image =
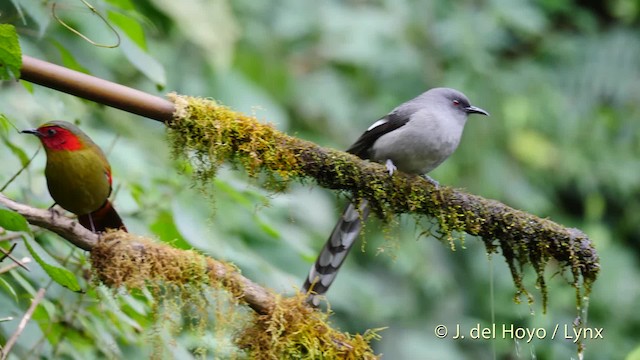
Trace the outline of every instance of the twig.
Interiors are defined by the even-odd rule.
[[[75,221],[66,217],[50,211],[36,208],[16,202],[0,194],[0,204],[3,205],[25,217],[29,223],[49,230],[68,240],[76,246],[84,250],[90,250],[97,241],[98,236],[80,225]]]
[[[0,269],[0,274],[6,273],[7,272],[21,265],[19,265],[19,263],[13,263],[1,268]],[[31,261],[31,259],[27,257],[25,257],[20,260],[20,263],[24,264],[32,262]]]
[[[11,253],[15,248],[17,244],[18,243],[14,243],[9,250],[10,251],[7,251],[2,248],[0,248],[0,252],[2,252],[4,256],[0,257],[0,262],[1,262],[6,258],[8,258],[12,260],[16,265],[21,267],[28,271],[31,271],[25,265],[11,255]]]
[[[16,342],[21,333],[23,332],[26,326],[37,306],[41,302],[44,297],[46,289],[40,288],[33,299],[32,303],[28,309],[18,325],[18,327],[14,333],[11,337],[7,342],[2,350],[2,355],[1,360],[5,360],[10,352],[12,347]]]
[[[8,186],[28,167],[35,157],[40,152],[41,148],[42,147],[39,147],[31,158],[21,167],[19,171],[18,171],[0,188],[0,192],[4,191],[6,188]]]
[[[14,240],[12,239],[20,238],[23,234],[19,232],[14,232],[1,236],[0,237],[0,242]]]

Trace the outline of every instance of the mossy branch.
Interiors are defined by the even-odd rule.
[[[83,227],[75,220],[51,211],[32,207],[12,200],[0,193],[0,204],[22,215],[29,223],[51,231],[59,235],[81,249],[92,252],[97,250],[104,252],[103,247],[110,241],[105,241],[113,238],[113,234],[121,234],[116,238],[125,240],[116,245],[111,246],[111,250],[117,249],[122,250],[119,257],[115,257],[109,261],[113,267],[119,259],[136,257],[140,260],[140,256],[135,254],[129,254],[133,251],[146,253],[148,258],[138,264],[139,268],[124,267],[132,262],[122,262],[122,267],[118,268],[120,278],[109,276],[103,276],[103,281],[113,288],[125,284],[135,284],[140,287],[136,279],[148,279],[165,280],[161,277],[146,274],[140,274],[152,263],[164,268],[166,264],[180,264],[184,262],[181,258],[191,256],[182,254],[196,254],[188,251],[174,249],[167,245],[155,244],[149,239],[138,237],[124,233],[111,233],[101,239],[95,234]],[[234,295],[260,314],[267,314],[274,305],[274,294],[241,275],[238,269],[223,262],[204,256],[202,261],[206,264],[206,270],[211,278],[222,279],[229,289],[234,289]],[[176,272],[175,277],[187,276]],[[150,248],[156,253],[152,257]],[[127,247],[125,251],[119,247]],[[133,238],[138,241],[132,241],[129,237]],[[163,256],[166,258],[156,258]],[[167,258],[168,254],[172,256]]]
[[[104,235],[91,252],[91,260],[94,270],[102,282],[111,287],[141,288],[145,286],[170,285],[182,290],[182,296],[186,296],[189,303],[198,302],[201,286],[218,287],[231,295],[231,299],[241,299],[248,303],[255,311],[248,325],[237,330],[236,346],[249,352],[252,359],[294,358],[299,359],[336,359],[340,358],[363,359],[372,359],[376,358],[368,342],[378,338],[376,330],[354,335],[339,332],[331,327],[328,321],[328,313],[316,311],[306,304],[306,295],[302,294],[289,298],[283,298],[262,288],[245,278],[231,265],[214,260],[192,251],[180,250],[123,232],[111,232]]]
[[[541,289],[545,309],[547,296],[544,274],[545,265],[552,258],[572,273],[578,306],[599,272],[599,258],[589,238],[579,230],[566,228],[554,222],[509,207],[501,203],[445,186],[437,188],[421,177],[397,172],[390,178],[384,166],[362,160],[348,153],[321,147],[310,142],[286,135],[269,124],[263,124],[254,117],[238,113],[211,100],[169,94],[176,108],[173,120],[167,123],[174,153],[194,161],[198,179],[206,183],[214,176],[218,167],[225,161],[241,166],[252,176],[266,175],[268,184],[282,186],[294,179],[312,178],[325,188],[348,191],[356,198],[367,198],[378,215],[387,219],[394,214],[413,213],[436,218],[443,233],[450,238],[456,231],[463,231],[482,238],[488,252],[493,253],[500,249],[511,271],[517,290],[516,298],[523,294],[530,296],[522,282],[522,268],[530,263],[537,273],[537,284]]]
[[[237,268],[230,264],[203,255],[191,250],[183,250],[174,248],[169,245],[155,242],[147,238],[119,231],[105,233],[91,250],[91,261],[95,272],[101,282],[112,288],[118,288],[122,286],[131,289],[139,289],[155,282],[180,286],[210,284],[218,284],[235,298],[245,303],[260,314],[269,314],[275,305],[275,295],[271,292],[243,276]]]
[[[32,207],[12,200],[0,193],[0,204],[11,210],[15,211],[24,217],[30,224],[47,229],[61,236],[74,245],[84,250],[90,250],[97,242],[98,236],[80,225],[75,221],[61,215],[56,212]]]
[[[166,244],[158,243],[147,238],[119,231],[107,232],[100,237],[81,226],[74,220],[54,212],[36,208],[16,202],[0,194],[0,204],[22,215],[30,223],[54,232],[84,250],[89,251],[93,270],[99,281],[114,289],[123,287],[130,290],[145,288],[157,289],[158,297],[177,296],[190,305],[199,304],[205,313],[211,310],[202,293],[208,288],[222,289],[234,305],[246,304],[254,310],[247,321],[239,321],[235,324],[236,346],[250,354],[251,358],[257,359],[286,358],[293,357],[302,359],[331,358],[377,359],[370,347],[369,342],[380,337],[375,330],[353,335],[333,329],[328,320],[329,313],[316,311],[306,305],[306,294],[300,294],[291,298],[282,298],[241,275],[239,270],[232,265],[192,251],[176,249]],[[199,313],[198,319],[207,319],[208,315]]]

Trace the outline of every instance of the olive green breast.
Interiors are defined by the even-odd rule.
[[[110,171],[109,166],[101,151],[89,148],[73,151],[47,151],[47,161],[45,173],[50,194],[57,204],[68,211],[78,215],[87,214],[99,208],[107,199],[111,191],[108,172]]]

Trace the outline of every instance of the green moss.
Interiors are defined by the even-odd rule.
[[[367,331],[362,335],[352,335],[336,331],[328,323],[329,314],[313,309],[306,305],[306,294],[300,294],[291,298],[277,297],[275,306],[269,314],[263,315],[254,315],[251,325],[245,328],[237,337],[236,342],[240,348],[246,349],[251,359],[378,359],[369,346],[369,341],[379,339],[378,333],[381,329]]]
[[[105,233],[96,246],[92,249],[90,258],[98,279],[109,287],[116,288],[123,286],[127,288],[143,288],[150,282],[160,282],[177,286],[193,286],[197,287],[210,285],[206,269],[206,263],[203,256],[193,251],[184,251],[162,244],[155,243],[146,238],[119,231]]]
[[[211,305],[205,295],[222,288],[222,281],[212,278],[207,259],[194,251],[179,250],[164,244],[156,243],[146,238],[119,231],[104,233],[100,240],[91,252],[90,258],[96,279],[111,288],[132,291],[148,289],[154,297],[154,301],[151,315],[154,320],[154,330],[151,340],[154,345],[156,357],[160,357],[165,347],[163,330],[167,330],[174,336],[186,330],[194,333],[198,336],[203,336],[209,324]],[[239,313],[229,308],[224,314],[216,313],[214,317],[217,329],[229,329],[233,321],[237,321]],[[236,305],[234,296],[227,296],[226,302]],[[194,353],[204,353],[204,348],[195,348]],[[224,299],[218,294],[217,299]]]
[[[250,176],[255,177],[262,173],[267,175],[267,183],[280,187],[290,179],[299,175],[298,160],[295,153],[284,146],[288,139],[271,125],[258,122],[256,118],[241,115],[210,100],[195,98],[184,98],[174,97],[178,113],[185,111],[188,115],[167,123],[174,156],[189,158],[194,164],[197,179],[204,183],[213,178],[222,162],[228,161],[245,169]]]

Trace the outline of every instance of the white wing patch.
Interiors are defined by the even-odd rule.
[[[389,121],[385,118],[382,118],[384,119],[381,119],[372,124],[368,129],[367,127],[367,131],[370,131],[375,128],[388,122]]]

